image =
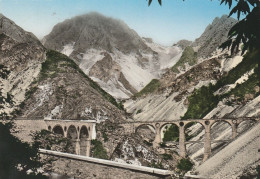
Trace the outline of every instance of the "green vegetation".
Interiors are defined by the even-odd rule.
[[[142,142],[148,146],[152,146],[153,144],[150,142],[146,140],[142,140],[144,141]]]
[[[241,84],[239,84],[227,94],[225,95],[231,96],[229,95],[233,95],[239,98],[239,99],[241,102],[244,98],[246,93],[247,94],[252,94],[256,96],[260,94],[259,91],[257,94],[254,89],[258,84],[260,80],[259,79],[256,73],[255,73],[249,77],[247,81]]]
[[[38,81],[42,81],[46,79],[47,78],[54,78],[56,77],[58,73],[67,73],[67,68],[71,68],[76,70],[79,73],[85,77],[88,81],[91,87],[92,87],[98,91],[103,97],[114,105],[118,108],[122,110],[124,110],[123,105],[118,103],[117,102],[111,95],[106,92],[96,83],[85,74],[78,66],[75,62],[66,56],[58,52],[53,50],[49,50],[46,55],[47,57],[46,62],[42,63],[42,67]],[[32,93],[36,91],[31,91],[27,93]]]
[[[102,135],[105,143],[106,142],[108,141],[108,137],[105,131],[102,131]]]
[[[160,81],[158,79],[155,79],[151,80],[151,82],[145,86],[142,90],[134,95],[136,97],[140,97],[147,94],[151,93],[157,90],[160,86]]]
[[[71,142],[70,139],[66,138],[56,134],[57,135],[52,134],[50,131],[46,130],[40,130],[42,131],[38,131],[33,134],[33,141],[38,143],[39,147],[44,149],[51,150],[53,149],[54,146],[55,150],[58,150],[62,152],[73,153],[74,153],[74,147],[73,147]]]
[[[257,64],[260,57],[260,54],[258,50],[256,50],[247,53],[244,57],[243,61],[229,72],[228,74],[221,79],[214,85],[210,84],[209,86],[204,86],[199,89],[196,89],[191,96],[188,97],[189,102],[189,106],[187,111],[181,119],[198,118],[202,118],[209,112],[217,106],[218,102],[225,98],[226,98],[233,94],[238,97],[243,101],[245,94],[250,94],[259,95],[259,93],[256,94],[254,91],[255,86],[259,85],[260,81],[258,74],[256,72],[252,75],[251,75],[247,81],[243,83],[238,85],[228,93],[221,95],[214,95],[213,93],[222,87],[226,85],[235,83],[242,75],[249,71],[253,69],[257,69],[258,65]]]
[[[96,140],[92,140],[91,143],[92,147],[93,146],[91,151],[92,157],[97,158],[104,159],[108,159],[108,156],[106,151],[102,144],[103,143],[99,141],[95,139]]]
[[[161,148],[163,148],[167,147],[165,143],[166,142],[161,142],[160,145]]]
[[[38,88],[38,87],[35,86],[26,91],[25,95],[25,99],[29,99],[31,96],[31,95],[35,93]]]
[[[173,158],[171,154],[165,154],[167,153],[163,154],[162,155],[163,159],[166,160],[172,160]]]
[[[190,171],[192,169],[193,165],[193,164],[188,158],[184,158],[182,159],[181,159],[177,165],[177,167],[179,170],[186,171]]]
[[[39,162],[40,156],[39,158],[38,151],[39,146],[36,142],[31,145],[27,143],[21,141],[16,137],[12,135],[10,131],[14,130],[13,124],[14,123],[10,122],[5,124],[1,123],[0,124],[0,139],[1,143],[0,152],[0,178],[26,178],[30,179],[37,178],[48,178],[40,174],[36,174],[37,172],[37,168],[40,168],[43,164]],[[30,168],[33,172],[29,174],[27,172]],[[19,169],[17,168],[19,165]]]
[[[142,109],[138,109],[140,110],[137,110],[136,114],[138,114],[142,112]]]
[[[168,128],[167,129],[164,134],[163,142],[171,141],[175,142],[179,141],[179,129],[177,125],[174,124],[172,125]]]
[[[259,50],[255,50],[253,51],[248,53],[244,55],[244,57],[241,63],[240,63],[234,68],[230,70],[228,74],[219,80],[214,86],[214,90],[216,90],[228,84],[232,84],[236,82],[237,78],[238,79],[244,74],[252,69],[257,67],[258,62],[260,58],[260,54]]]
[[[219,101],[219,97],[218,96],[214,96],[214,91],[211,84],[208,86],[203,86],[199,89],[196,89],[192,95],[188,97],[189,103],[188,109],[184,116],[183,115],[182,119],[197,118],[202,118],[215,107],[216,107]]]
[[[177,125],[172,125],[168,128],[167,129],[164,134],[163,142],[167,142],[170,141],[175,142],[179,141],[179,129]],[[197,123],[193,123],[192,122],[188,123],[185,127],[185,137],[186,141],[188,141],[193,137],[195,136],[189,135],[186,133],[186,129],[190,127],[195,124]],[[165,143],[161,143],[162,146],[161,147],[164,145],[165,145]]]
[[[197,53],[195,52],[194,51],[192,47],[189,46],[185,48],[181,57],[177,63],[172,67],[172,71],[177,72],[175,73],[179,73],[179,72],[178,68],[180,67],[185,68],[185,63],[187,63],[191,66],[196,64],[197,62]]]
[[[257,179],[260,179],[260,165],[258,165],[256,169],[257,173]]]

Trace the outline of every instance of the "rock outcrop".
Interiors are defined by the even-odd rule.
[[[233,18],[226,15],[223,15],[221,18],[217,17],[213,20],[212,24],[209,24],[201,36],[195,40],[196,41],[192,43],[193,48],[198,51],[198,56],[201,57],[207,57],[211,55],[220,45],[221,44],[227,39],[227,36],[230,29],[230,28],[238,21]]]
[[[192,44],[201,44],[197,50],[198,56],[197,63],[192,65],[184,64],[186,70],[181,70],[177,73],[170,69],[156,82],[154,86],[148,85],[151,90],[150,92],[145,88],[146,92],[136,96],[136,97],[126,101],[124,105],[128,112],[132,114],[133,118],[139,121],[170,121],[191,118],[204,118],[206,119],[213,118],[259,117],[259,92],[258,88],[259,80],[254,70],[256,66],[256,62],[259,57],[259,52],[253,50],[243,57],[238,53],[232,56],[229,51],[221,51],[216,48],[225,40],[224,36],[233,23],[233,19],[229,20],[225,16],[215,19],[212,25],[207,28],[202,36]],[[212,128],[213,137],[220,140],[232,135],[231,126],[224,124],[219,124]],[[203,156],[203,148],[201,144],[189,144],[187,147],[189,156],[192,160],[200,162]],[[200,126],[196,125],[188,129],[191,134],[195,132],[196,136],[189,140],[203,141],[203,130]],[[217,144],[212,144],[212,151],[214,155],[225,146],[224,142]],[[246,124],[241,124],[239,130],[243,131],[250,128],[253,125],[250,122]],[[210,44],[211,48],[207,49],[205,44]],[[221,25],[219,32],[216,24]],[[217,39],[211,39],[210,37],[219,38]],[[227,22],[222,22],[225,18]]]
[[[13,96],[13,105],[4,106],[4,108],[0,109],[0,113],[4,112],[10,114],[25,98],[25,93],[28,88],[38,75],[40,71],[41,64],[45,59],[45,49],[34,35],[30,33],[25,31],[18,26],[12,21],[0,14],[0,65],[6,68],[9,72],[7,79],[0,78],[0,87],[4,96],[8,95]]]
[[[119,20],[107,17],[97,13],[90,13],[85,15],[74,17],[56,25],[53,29],[51,33],[44,38],[43,44],[48,48],[60,51],[70,57],[79,65],[81,69],[102,87],[106,91],[116,98],[121,99],[128,98],[141,89],[153,78],[159,78],[162,73],[169,67],[176,63],[181,54],[181,50],[178,46],[170,47],[164,47],[153,43],[151,39],[142,39],[135,31],[131,29],[123,22]],[[115,64],[116,68],[109,69],[110,66],[105,66],[108,59]],[[104,79],[104,74],[107,74],[107,71],[110,71],[108,76]],[[101,68],[96,68],[102,66],[104,66]]]

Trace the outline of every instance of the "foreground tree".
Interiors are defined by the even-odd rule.
[[[30,145],[27,143],[21,141],[16,137],[11,134],[11,132],[13,129],[13,124],[10,122],[8,122],[4,124],[0,122],[0,178],[7,179],[11,179],[34,178],[45,178],[47,177],[40,175],[42,174],[37,174],[37,169],[42,166],[40,162],[39,161],[40,158],[38,154],[38,145],[36,144]]]
[[[226,3],[224,5],[228,5],[230,10],[229,17],[234,14],[237,14],[238,23],[235,24],[230,30],[228,34],[228,38],[226,42],[223,43],[220,47],[223,49],[227,48],[231,48],[231,53],[233,53],[237,50],[238,50],[240,44],[243,42],[244,46],[242,50],[242,55],[247,50],[260,49],[260,1],[258,0],[221,0],[220,4]],[[246,17],[240,20],[241,14],[244,14]],[[162,5],[162,0],[158,0],[158,4]],[[152,0],[149,0],[148,5],[152,4]]]
[[[247,50],[250,52],[257,51],[255,52],[260,53],[260,0],[218,0],[220,1],[220,5],[223,4],[228,5],[230,10],[229,17],[234,14],[238,15],[237,16],[238,21],[229,31],[227,40],[219,47],[223,49],[223,50],[227,48],[227,49],[231,49],[231,54],[233,54],[238,51],[239,47],[241,43],[243,44],[242,51],[242,56]],[[257,74],[260,79],[260,60],[259,58],[258,63]],[[244,18],[240,20],[241,14],[245,15],[245,17]],[[158,4],[162,5],[162,0],[158,0]],[[152,0],[149,0],[148,5],[152,4]]]
[[[43,165],[39,162],[38,147],[39,149],[37,142],[31,145],[27,143],[21,141],[10,133],[15,131],[12,121],[8,120],[9,117],[3,110],[0,114],[0,173],[0,179],[13,179],[47,178],[41,174],[37,174],[37,169]],[[13,103],[11,96],[7,94],[5,97],[2,93],[1,85],[0,87],[0,110],[3,109],[5,105],[12,105]],[[0,65],[0,79],[6,79],[10,73],[4,65]]]

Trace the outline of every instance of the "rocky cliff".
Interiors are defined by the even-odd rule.
[[[122,120],[125,118],[121,107],[112,96],[108,94],[79,69],[75,63],[66,56],[54,51],[47,50],[43,47],[38,39],[32,34],[23,30],[12,21],[2,15],[1,14],[0,19],[1,26],[0,31],[0,42],[1,46],[0,53],[0,66],[8,71],[8,75],[7,79],[1,79],[1,86],[3,95],[8,96],[13,100],[13,105],[5,106],[2,110],[8,113],[13,112],[12,114],[21,117],[42,118],[46,117],[55,118],[74,119],[87,117],[100,118],[100,120],[110,118],[114,120]]]
[[[211,24],[208,25],[202,35],[198,38],[192,43],[192,47],[198,52],[198,56],[201,57],[207,57],[211,55],[219,46],[219,44],[222,44],[227,38],[228,33],[230,28],[238,21],[233,18],[226,16],[228,15],[224,15],[221,17],[216,17]]]
[[[0,87],[4,96],[12,96],[13,104],[7,106],[7,105],[0,109],[0,113],[4,113],[9,114],[25,99],[25,95],[26,91],[34,80],[38,75],[40,71],[41,64],[45,59],[45,49],[34,35],[30,33],[25,31],[19,27],[12,21],[0,14],[0,47],[1,45],[0,54],[0,62],[1,68],[5,68],[9,72],[7,79],[0,78],[1,83]]]
[[[120,109],[120,105],[116,102],[114,98],[105,92],[94,82],[85,75],[72,60],[58,52],[52,51],[48,51],[46,55],[46,59],[43,63],[38,77],[37,77],[29,90],[27,90],[26,99],[22,105],[22,111],[21,109],[22,116],[31,117],[29,118],[38,117],[44,118],[45,117],[61,119],[83,119],[94,118],[103,121],[108,118],[111,120],[124,120],[123,113]]]
[[[144,142],[138,135],[129,135],[117,124],[126,120],[127,116],[121,105],[117,103],[115,99],[101,88],[82,71],[75,62],[66,56],[56,51],[45,49],[33,35],[24,31],[7,18],[1,17],[4,19],[3,30],[0,36],[0,42],[1,46],[0,55],[1,59],[0,68],[7,71],[8,76],[7,80],[1,79],[1,86],[3,94],[9,96],[5,99],[14,100],[13,105],[8,106],[4,106],[3,110],[18,119],[42,119],[46,118],[51,119],[72,119],[83,120],[94,119],[98,123],[96,127],[97,130],[96,143],[91,144],[93,148],[102,146],[102,154],[98,151],[100,155],[93,154],[93,157],[101,157],[126,163],[131,163],[139,165],[152,165],[162,167],[161,163],[167,162],[151,148],[152,147]],[[108,74],[112,73],[109,69],[104,67],[107,65],[116,71],[120,68],[105,52],[103,60],[94,65],[91,74],[96,75],[102,75],[105,81]],[[24,132],[18,137],[22,137],[22,140],[31,139],[28,135],[30,130],[30,126],[41,125],[46,125],[40,120],[26,127],[21,124],[16,128]],[[13,32],[5,32],[6,28],[16,31],[19,35],[12,37],[7,34],[17,34]],[[119,79],[122,81],[127,80],[122,73],[118,72]],[[99,68],[103,70],[105,75],[99,72]],[[10,22],[9,26],[5,26],[6,22]],[[172,162],[171,167],[177,163]],[[42,127],[36,126],[37,129]]]
[[[260,113],[259,108],[259,78],[256,72],[257,66],[257,62],[259,58],[259,51],[251,51],[242,57],[239,53],[231,56],[229,51],[221,51],[214,48],[213,52],[202,45],[197,49],[193,47],[189,53],[184,51],[180,60],[183,60],[177,68],[179,73],[172,69],[168,71],[158,80],[154,80],[132,98],[124,103],[127,112],[131,113],[134,119],[140,121],[171,121],[179,119],[198,118],[225,118],[248,117],[259,117]],[[228,29],[222,27],[226,31],[216,29],[210,25],[199,39],[192,44],[215,44],[216,47],[220,45],[222,41],[212,41],[204,42],[210,31],[213,32],[210,36],[214,37],[222,37]],[[223,123],[212,127],[212,138],[218,140],[230,138],[232,133],[229,125]],[[201,161],[203,154],[203,148],[201,144],[189,144],[187,147],[190,158],[196,161]],[[197,134],[188,140],[203,141],[203,128],[198,125],[195,125],[186,130],[187,135]],[[221,21],[228,18],[224,17],[214,19],[213,24],[227,24],[230,28],[230,19],[225,22]],[[220,143],[216,144],[212,144],[212,149],[213,153],[217,153],[225,144]],[[250,128],[253,124],[249,122],[240,125],[240,132]],[[191,62],[192,49],[197,53],[197,60],[191,65],[187,62]],[[201,55],[204,53],[208,54],[205,56]],[[165,135],[162,132],[162,137]]]
[[[81,69],[109,93],[117,99],[128,98],[141,89],[153,78],[159,78],[165,69],[175,64],[180,56],[182,50],[178,47],[164,47],[154,43],[150,40],[141,39],[135,31],[131,29],[123,22],[119,20],[107,17],[97,13],[91,13],[84,15],[75,17],[58,24],[53,28],[52,32],[43,39],[43,44],[48,48],[60,51],[73,59],[79,65]],[[110,65],[108,64],[108,60],[110,61]],[[104,78],[104,73],[107,76]]]

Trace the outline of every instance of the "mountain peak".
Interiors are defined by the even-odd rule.
[[[4,33],[6,35],[10,37],[18,42],[32,42],[36,43],[40,45],[40,43],[35,35],[29,32],[25,31],[20,27],[17,25],[11,20],[6,17],[2,14],[0,14],[0,33]]]
[[[211,24],[208,25],[202,35],[198,38],[195,41],[192,45],[195,49],[199,49],[198,52],[198,56],[202,57],[206,57],[208,56],[220,46],[227,38],[228,32],[233,25],[237,22],[237,20],[231,17],[226,16],[228,15],[224,15],[221,17],[216,17]]]
[[[95,12],[90,13],[74,17],[56,25],[53,29],[51,33],[44,38],[45,43],[43,44],[48,48],[58,50],[60,51],[63,46],[70,43],[75,43],[74,48],[75,50],[80,51],[90,49],[92,48],[97,49],[102,49],[111,52],[116,49],[124,53],[128,53],[133,52],[139,53],[140,50],[144,51],[146,50],[150,50],[134,30],[130,29],[123,21],[109,17],[105,17],[105,16],[99,13]]]

